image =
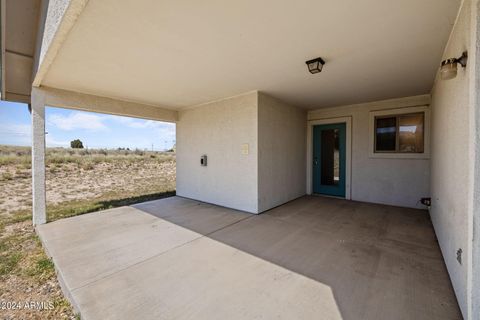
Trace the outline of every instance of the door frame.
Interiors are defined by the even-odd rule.
[[[308,196],[312,194],[313,186],[313,170],[312,166],[313,156],[313,127],[316,125],[322,125],[344,123],[346,124],[346,156],[345,181],[345,199],[351,200],[351,153],[352,137],[351,133],[352,121],[352,116],[342,117],[329,118],[310,120],[307,121],[307,161],[306,166],[307,170],[306,175],[307,186],[306,187]]]

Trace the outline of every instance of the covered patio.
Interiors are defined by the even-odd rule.
[[[347,319],[461,319],[460,313],[444,262],[427,211],[316,196],[305,196],[259,215],[255,215],[180,197],[174,197],[75,217],[37,226],[46,250],[53,259],[65,291],[84,319]]]
[[[224,318],[460,319],[477,320],[480,313],[480,13],[480,0],[328,1],[232,1],[70,0],[40,1],[35,8],[23,0],[2,1],[1,32],[1,99],[30,103],[32,123],[32,219],[65,284],[66,292],[85,318],[193,318],[197,319]],[[176,124],[176,194],[180,197],[97,213],[47,224],[45,180],[46,106],[165,121]],[[320,194],[341,199],[311,196]]]

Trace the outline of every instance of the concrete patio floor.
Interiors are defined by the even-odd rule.
[[[84,319],[385,319],[462,319],[427,211],[312,196],[304,197],[257,216],[178,197],[174,197],[70,218],[38,226],[38,232],[49,255],[53,258],[64,290]]]

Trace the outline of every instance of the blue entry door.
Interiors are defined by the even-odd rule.
[[[341,197],[345,197],[346,163],[346,123],[338,123],[340,124],[316,125],[313,128],[313,192],[315,193]]]

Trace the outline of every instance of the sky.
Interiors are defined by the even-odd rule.
[[[85,147],[92,148],[108,148],[153,149],[159,151],[169,149],[175,144],[175,124],[163,122],[79,111],[46,107],[46,139],[47,147],[69,147],[72,140],[80,139]],[[0,101],[0,144],[31,146],[31,117],[26,104]]]

